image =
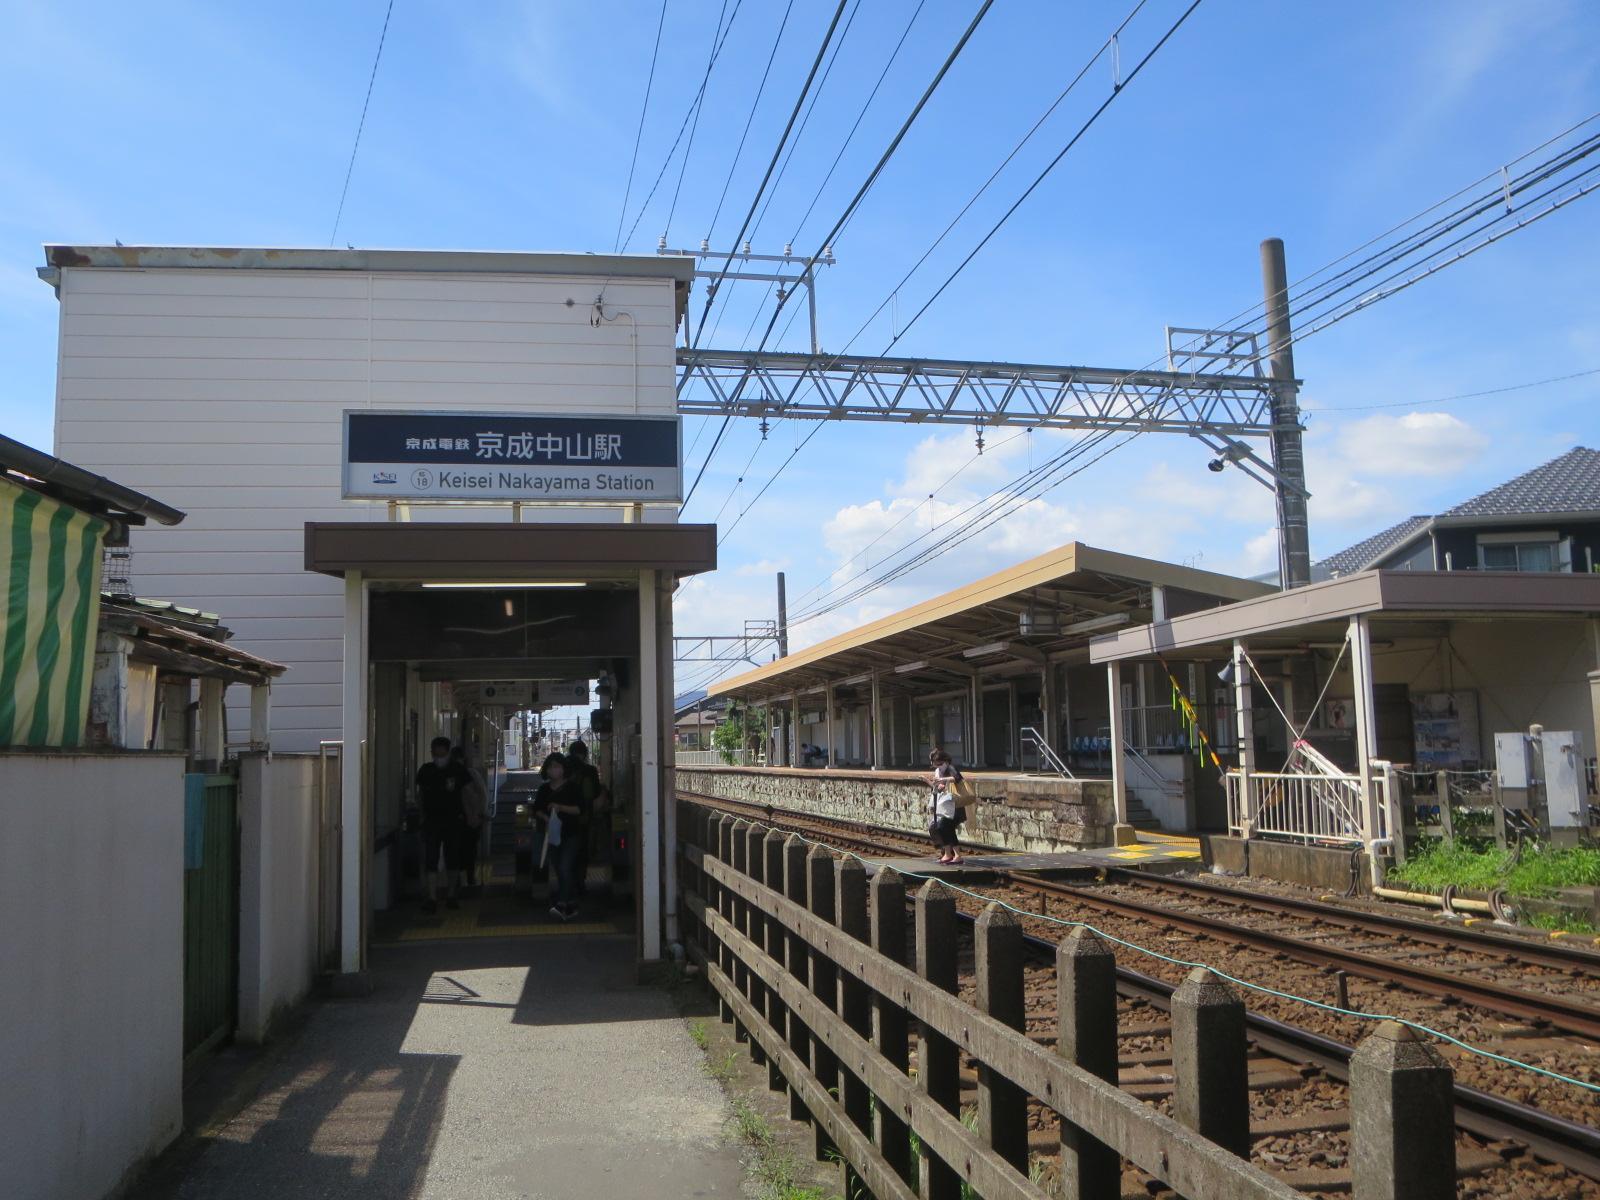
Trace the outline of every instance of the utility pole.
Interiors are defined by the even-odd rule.
[[[787,657],[788,653],[787,611],[786,604],[786,580],[785,573],[780,571],[777,575],[777,643],[779,658]]]
[[[1261,261],[1267,313],[1270,374],[1272,381],[1272,459],[1276,473],[1275,490],[1280,546],[1280,582],[1285,591],[1311,582],[1304,461],[1293,356],[1284,245],[1280,238],[1268,238],[1261,243]]]

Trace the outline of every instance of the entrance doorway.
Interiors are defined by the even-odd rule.
[[[610,798],[583,828],[593,900],[576,925],[598,916],[611,928],[632,928],[640,962],[657,961],[677,938],[674,811],[670,791],[671,593],[679,577],[715,567],[715,526],[624,523],[524,524],[404,523],[307,525],[307,568],[343,576],[345,604],[342,704],[345,747],[360,743],[361,753],[341,755],[341,971],[360,972],[370,937],[417,936],[425,876],[417,774],[437,737],[463,749],[482,780],[491,811],[479,843],[484,884],[473,905],[426,914],[446,937],[516,934],[550,921],[536,827],[518,823],[518,808],[529,804],[545,752],[569,744],[568,729],[589,734],[590,759]],[[559,706],[574,722],[552,730],[542,718]],[[507,767],[507,741],[517,740],[518,770]]]

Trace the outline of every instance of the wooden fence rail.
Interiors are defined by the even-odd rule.
[[[769,1065],[769,1085],[789,1091],[791,1115],[815,1126],[818,1157],[837,1156],[844,1165],[847,1198],[958,1200],[964,1185],[984,1200],[1045,1200],[1047,1193],[1029,1177],[1028,1097],[1060,1116],[1061,1197],[1117,1197],[1124,1159],[1193,1200],[1290,1199],[1299,1193],[1242,1157],[1249,1145],[1243,1007],[1230,985],[1198,968],[1174,996],[1172,1026],[1176,1121],[1117,1087],[1116,966],[1109,946],[1087,930],[1075,930],[1058,949],[1058,1040],[1054,1050],[1035,1043],[1024,1030],[1022,929],[1013,913],[993,904],[975,924],[976,1007],[956,995],[959,940],[954,892],[933,881],[914,895],[914,939],[908,948],[905,880],[887,868],[868,876],[860,861],[707,808],[680,803],[682,904],[688,948],[718,996],[721,1014],[757,1062]],[[1450,1070],[1403,1027],[1384,1025],[1361,1046],[1352,1065],[1352,1111],[1389,1119],[1357,1120],[1350,1157],[1356,1200],[1441,1200],[1456,1194]],[[961,1056],[978,1063],[976,1122],[969,1128],[961,1109]],[[913,1074],[908,1049],[914,1021],[917,1051]]]

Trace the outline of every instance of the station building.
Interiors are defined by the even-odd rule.
[[[656,960],[673,937],[671,750],[671,593],[679,578],[715,567],[714,527],[677,523],[680,473],[674,342],[694,272],[691,259],[558,254],[49,245],[41,275],[61,304],[55,447],[73,462],[158,494],[190,515],[181,526],[132,530],[130,566],[134,591],[227,613],[235,647],[288,668],[252,727],[247,690],[229,689],[229,726],[260,734],[274,750],[339,756],[340,969],[362,970],[369,913],[393,900],[399,877],[398,836],[414,770],[436,734],[488,751],[511,715],[482,686],[604,680],[595,756],[631,837],[639,959]]]
[[[1200,834],[1213,864],[1324,886],[1346,886],[1354,850],[1365,856],[1367,879],[1420,832],[1449,833],[1449,811],[1457,804],[1509,820],[1503,809],[1518,808],[1557,839],[1580,836],[1597,822],[1594,749],[1600,742],[1600,575],[1588,571],[1366,569],[1290,591],[1074,543],[711,686],[712,697],[767,710],[772,730],[766,766],[683,765],[677,780],[685,793],[917,830],[926,825],[928,752],[942,747],[973,777],[978,799],[967,835],[976,845],[1044,852],[1136,846],[1176,834]]]

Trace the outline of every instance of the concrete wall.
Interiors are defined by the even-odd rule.
[[[65,268],[60,279],[60,344],[55,451],[72,462],[157,496],[190,514],[180,527],[144,527],[132,531],[132,574],[137,592],[220,613],[240,646],[293,668],[272,690],[274,747],[313,752],[319,738],[337,738],[341,725],[342,588],[339,580],[303,571],[303,527],[306,520],[383,520],[383,503],[341,500],[341,422],[344,409],[572,412],[598,414],[676,412],[674,286],[670,280],[617,278],[603,283],[608,305],[630,311],[634,320],[589,322],[600,281],[589,277],[297,270]],[[528,520],[615,519],[615,510],[524,511]],[[461,519],[461,509],[418,507],[412,520]],[[247,694],[234,688],[232,728],[246,728]],[[473,520],[509,520],[509,506],[472,509]]]
[[[308,994],[317,976],[319,900],[318,853],[320,831],[315,786],[317,756],[252,754],[242,759],[239,798],[240,846],[240,946],[238,1036],[243,1041],[264,1041],[279,1017]]]
[[[915,772],[825,771],[781,768],[681,767],[677,771],[677,789],[691,798],[695,794],[834,818],[866,822],[919,834],[927,833],[929,788]],[[1019,850],[1046,852],[1109,844],[1114,808],[1110,782],[1029,776],[968,775],[978,794],[978,804],[961,831],[964,841]]]
[[[0,753],[0,975],[0,1191],[13,1200],[96,1200],[115,1189],[131,1169],[163,1148],[180,1131],[182,1114],[183,930],[183,758],[170,754]]]

